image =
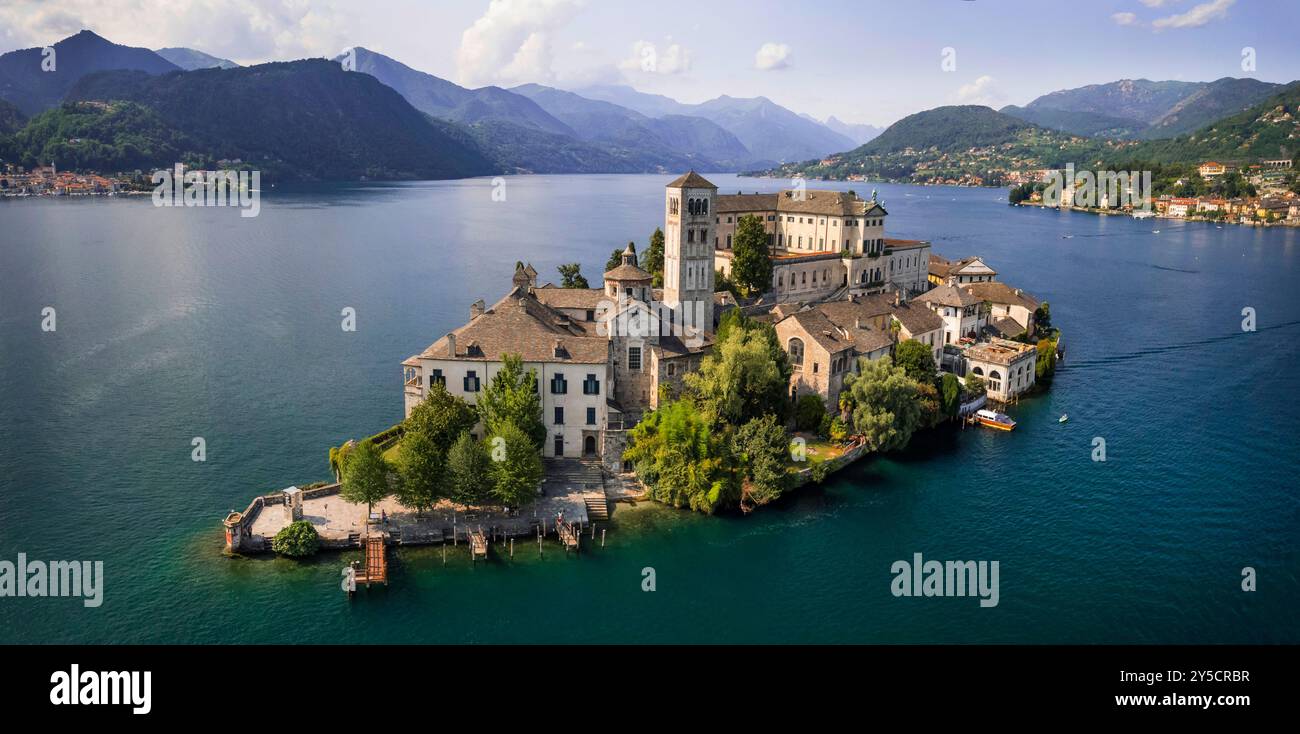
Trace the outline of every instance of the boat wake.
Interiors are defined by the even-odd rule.
[[[1128,353],[1075,361],[1065,360],[1058,366],[1059,370],[1084,370],[1100,368],[1168,353],[1209,346],[1234,339],[1249,337],[1251,333],[1241,332],[1221,335],[1184,343],[1150,348]],[[1259,327],[1256,331],[1261,332],[1300,326],[1300,319],[1270,326]]]

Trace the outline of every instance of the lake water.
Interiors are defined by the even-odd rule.
[[[650,505],[618,510],[605,548],[567,558],[552,542],[543,557],[523,543],[514,558],[472,566],[462,546],[443,563],[440,549],[397,550],[390,587],[347,598],[338,589],[339,570],[355,553],[309,561],[223,558],[220,519],[256,494],[328,477],[326,447],[388,427],[402,417],[401,361],[467,319],[470,302],[504,295],[516,260],[529,261],[549,280],[560,262],[579,261],[595,283],[611,250],[634,238],[641,249],[661,217],[664,176],[537,176],[508,178],[505,202],[493,201],[490,180],[334,186],[267,193],[256,219],[229,209],[158,209],[147,198],[0,201],[0,559],[103,560],[106,574],[103,606],[87,610],[75,599],[0,598],[0,642],[1002,642],[1299,642],[1300,414],[1292,370],[1300,359],[1300,232],[1009,208],[999,190],[879,185],[892,237],[929,239],[947,257],[981,254],[1007,281],[1049,301],[1068,356],[1050,393],[1015,406],[1016,432],[944,431],[919,437],[904,454],[872,458],[751,517],[699,517]],[[1000,604],[986,610],[973,598],[894,598],[890,565],[920,552],[926,559],[999,561]],[[781,182],[717,175],[720,192],[775,190]],[[39,328],[45,306],[57,309],[57,332]],[[1106,439],[1107,462],[1091,461],[1093,437]],[[1241,591],[1242,568],[1258,573],[1258,591]],[[356,308],[357,331],[343,332],[340,311]],[[206,440],[207,462],[190,461],[195,436]],[[1242,332],[1244,307],[1257,311],[1258,331]],[[645,567],[655,568],[657,591],[640,590]],[[874,185],[825,184],[866,195]]]

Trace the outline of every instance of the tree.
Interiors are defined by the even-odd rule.
[[[446,467],[446,448],[437,444],[425,431],[412,431],[403,436],[400,453],[397,460],[399,480],[395,493],[397,501],[405,507],[415,509],[418,513],[436,504],[443,486]]]
[[[965,383],[965,392],[972,400],[986,393],[986,384],[982,377],[975,375],[971,375],[966,378]]]
[[[1055,369],[1057,341],[1050,339],[1043,339],[1037,342],[1036,353],[1036,382],[1050,383]]]
[[[629,446],[624,455],[625,459],[634,462],[638,476],[650,487],[649,493],[652,498],[675,507],[687,507],[696,511],[711,513],[721,506],[733,504],[737,498],[732,480],[726,468],[726,445],[712,429],[709,422],[690,400],[681,400],[664,405],[647,415],[629,434]]]
[[[479,420],[474,408],[459,397],[451,394],[441,382],[431,381],[426,390],[426,398],[413,408],[411,414],[404,422],[406,436],[416,432],[422,432],[438,447],[448,447],[461,433],[471,430]]]
[[[786,470],[786,463],[789,456],[789,438],[775,416],[769,415],[748,422],[739,427],[731,438],[731,451],[744,484],[747,497],[757,504],[764,504],[780,496],[789,485],[789,475]]]
[[[511,423],[521,430],[532,442],[539,451],[546,437],[546,430],[541,417],[541,401],[535,370],[524,370],[521,356],[507,354],[502,357],[502,367],[493,377],[482,393],[477,403],[478,411],[488,434],[499,434],[504,423]]]
[[[826,413],[825,404],[821,397],[816,394],[807,394],[799,397],[796,402],[795,413],[796,428],[801,431],[815,430],[820,426]]]
[[[276,534],[272,542],[272,549],[276,553],[292,557],[304,557],[313,555],[319,550],[319,536],[313,525],[305,520],[299,520],[291,523]]]
[[[771,325],[755,325],[750,328],[729,329],[722,340],[715,339],[714,351],[704,359],[700,369],[687,375],[686,384],[708,419],[716,424],[738,425],[769,413],[784,417],[788,401],[786,397],[790,372],[784,351],[780,349]]]
[[[491,494],[505,506],[519,507],[536,498],[543,475],[543,467],[539,451],[530,437],[511,421],[502,421],[492,434],[488,442],[490,460]]]
[[[375,503],[389,494],[388,477],[388,468],[379,451],[371,441],[362,441],[348,454],[344,465],[340,495],[343,499],[356,504],[367,504],[367,517]]]
[[[664,233],[657,227],[650,237],[649,243],[644,256],[643,269],[652,274],[654,287],[663,287],[663,274],[665,247]]]
[[[731,271],[731,276],[736,285],[748,294],[763,293],[770,289],[773,272],[766,234],[761,220],[756,215],[746,215],[739,218],[733,240],[733,261]]]
[[[482,443],[475,441],[469,433],[465,432],[460,435],[448,451],[446,461],[447,495],[456,502],[467,505],[478,505],[486,503],[490,497],[492,487],[491,462],[487,451]]]
[[[1050,306],[1048,302],[1044,301],[1036,308],[1034,316],[1034,321],[1037,329],[1050,330],[1052,327],[1051,321]]]
[[[846,376],[845,381],[853,396],[854,407],[852,416],[854,431],[863,437],[870,450],[881,452],[904,448],[921,423],[922,413],[917,385],[902,368],[895,365],[889,356],[874,360],[860,359],[860,373]]]
[[[580,263],[574,263],[562,264],[557,267],[562,279],[562,287],[570,289],[589,289],[589,284],[587,280],[580,272]]]
[[[961,402],[961,385],[956,376],[950,373],[944,373],[941,378],[939,387],[941,412],[948,417],[955,417],[959,411]]]
[[[909,338],[899,343],[895,349],[894,361],[897,366],[902,367],[908,376],[917,383],[932,384],[937,370],[931,348],[923,343]]]
[[[932,380],[916,383],[918,404],[920,408],[921,418],[921,426],[928,427],[936,426],[944,417],[941,406],[941,401],[938,389]]]

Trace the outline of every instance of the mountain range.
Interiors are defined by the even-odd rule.
[[[157,49],[155,53],[184,70],[193,70],[211,68],[220,68],[227,69],[238,68],[240,65],[230,60],[216,57],[194,49],[179,47]]]
[[[30,48],[10,52],[0,56],[0,98],[14,104],[29,117],[59,103],[75,83],[84,76],[93,72],[120,69],[138,70],[150,74],[160,74],[181,70],[178,66],[148,49],[123,46],[108,41],[90,31],[85,30],[55,43],[52,47],[54,54],[47,57],[42,48]]]
[[[1035,124],[1081,135],[1119,139],[1151,139],[1176,137],[1251,107],[1277,91],[1282,85],[1246,78],[1225,77],[1211,82],[1124,80],[1053,92],[1039,97],[1023,107],[1007,106],[999,111]]]

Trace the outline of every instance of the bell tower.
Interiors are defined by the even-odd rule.
[[[692,331],[713,332],[713,315],[715,203],[717,187],[692,170],[666,185],[663,301],[674,313],[674,334],[685,337]]]

